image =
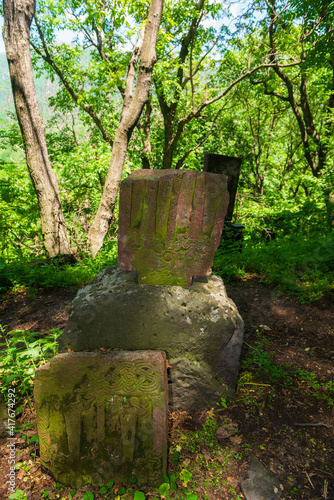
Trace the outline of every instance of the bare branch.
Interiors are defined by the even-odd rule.
[[[194,147],[188,150],[177,163],[175,168],[180,170],[183,166],[185,160],[191,152],[195,151],[197,149],[201,146],[202,146],[209,136],[210,135],[213,128],[216,123],[219,116],[223,110],[226,106],[226,102],[218,111],[212,121],[211,127],[207,133],[198,144]]]
[[[218,37],[210,48],[202,57],[198,63],[193,73],[191,67],[190,70],[190,75],[186,78],[185,79],[182,85],[182,89],[184,89],[188,82],[196,75],[200,68],[203,61],[207,56],[213,49],[217,43],[218,41]]]
[[[35,14],[34,18],[44,50],[44,54],[33,42],[30,42],[36,53],[46,62],[51,66],[62,82],[64,86],[76,104],[80,106],[87,114],[89,114],[99,129],[105,141],[111,145],[113,143],[112,139],[107,132],[97,114],[93,109],[88,103],[79,103],[79,96],[74,90],[65,76],[62,70],[57,66],[50,53],[48,48],[40,24]]]

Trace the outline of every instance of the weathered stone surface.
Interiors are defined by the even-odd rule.
[[[138,283],[190,286],[193,276],[206,276],[210,274],[214,256],[220,242],[228,201],[227,176],[205,172],[170,170],[135,170],[121,183],[120,196],[119,236],[118,260],[120,269],[127,271],[138,271]]]
[[[249,477],[241,482],[241,488],[246,500],[279,500],[282,494],[283,488],[277,478],[267,469],[264,466],[256,456],[252,455],[250,466],[248,473]]]
[[[156,349],[165,351],[170,364],[171,390],[171,404],[174,409],[200,408],[212,404],[234,391],[237,379],[239,357],[243,339],[243,322],[234,303],[227,297],[224,285],[220,277],[213,275],[207,278],[207,283],[195,281],[189,289],[178,286],[137,285],[137,273],[120,271],[116,265],[102,271],[97,275],[93,282],[80,290],[71,305],[68,323],[63,335],[59,338],[61,352],[69,349],[76,351],[92,350],[104,347],[127,349]]]
[[[165,353],[157,351],[145,351],[137,352],[114,351],[105,353],[67,353],[58,355],[47,364],[36,370],[34,392],[40,447],[41,463],[50,469],[58,481],[77,488],[86,483],[98,484],[112,480],[120,482],[131,482],[134,476],[141,482],[155,483],[163,480],[167,464],[167,381]]]

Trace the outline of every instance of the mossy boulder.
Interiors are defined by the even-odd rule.
[[[122,271],[115,265],[100,272],[92,282],[80,290],[71,305],[68,324],[60,340],[60,351],[65,352],[69,349],[73,351],[92,351],[101,347],[131,350],[151,349],[165,351],[170,365],[170,404],[173,409],[185,409],[198,408],[212,405],[221,398],[233,393],[236,385],[241,347],[243,340],[243,322],[233,301],[228,298],[224,285],[220,277],[212,275],[203,281],[195,281],[190,288],[175,286],[137,284],[137,273]]]

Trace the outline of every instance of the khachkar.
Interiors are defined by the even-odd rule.
[[[160,171],[134,171],[121,185],[119,224],[119,267],[115,266],[102,270],[92,282],[80,290],[72,303],[66,328],[59,340],[59,352],[94,350],[102,347],[132,350],[151,349],[164,351],[170,364],[169,405],[172,410],[187,410],[214,406],[220,399],[234,394],[239,366],[239,359],[243,338],[244,324],[233,301],[228,298],[222,279],[210,273],[213,257],[219,242],[228,201],[225,176],[206,172],[168,170]]]
[[[206,172],[170,170],[136,170],[121,183],[120,198],[118,264],[122,271],[138,271],[138,283],[143,284],[191,286],[193,276],[210,276],[214,256],[220,241],[229,199],[226,176]]]
[[[153,484],[161,482],[166,473],[167,459],[167,386],[165,353],[158,351],[113,351],[102,353],[85,352],[59,354],[48,363],[36,370],[34,393],[37,415],[41,463],[51,470],[57,480],[64,484],[79,487],[87,483],[98,484],[112,480],[120,482],[130,482],[135,476],[138,481]]]

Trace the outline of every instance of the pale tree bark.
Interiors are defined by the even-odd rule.
[[[155,50],[157,37],[163,9],[164,0],[151,0],[145,29],[140,35],[137,44],[130,60],[129,69],[124,95],[122,115],[114,137],[111,159],[99,207],[88,233],[88,243],[91,254],[94,258],[102,246],[111,221],[121,179],[129,141],[133,130],[139,118],[143,108],[148,98],[151,83],[153,67],[156,60],[156,54]],[[135,70],[140,54],[140,63],[136,87],[135,84]]]
[[[46,251],[50,257],[62,254],[71,254],[71,249],[68,241],[59,193],[58,179],[52,168],[48,155],[45,137],[45,126],[38,104],[35,90],[30,51],[30,27],[35,9],[35,0],[4,0],[4,27],[3,32],[14,100],[17,116],[24,142],[27,165],[37,195],[40,213],[43,238]]]

